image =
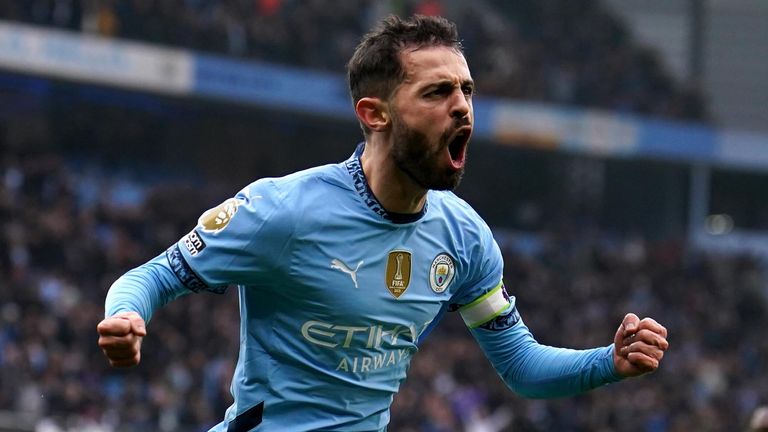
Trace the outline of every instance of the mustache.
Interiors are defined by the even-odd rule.
[[[463,127],[472,125],[470,118],[467,116],[459,118],[455,118],[452,126],[446,129],[441,136],[441,141],[442,147],[447,146],[451,138],[457,131],[459,129]]]
[[[456,118],[454,120],[453,127],[454,129],[458,129],[465,126],[471,126],[471,121],[469,116],[462,116],[464,117]]]

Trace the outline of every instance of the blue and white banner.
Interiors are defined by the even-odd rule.
[[[18,72],[128,88],[165,94],[198,96],[238,103],[353,121],[355,117],[344,76],[259,62],[198,54],[183,49],[173,49],[0,21],[0,68]],[[547,150],[580,153],[600,157],[632,158],[637,157],[729,167],[748,170],[768,171],[768,135],[722,130],[699,124],[662,120],[598,110],[569,108],[549,104],[515,101],[479,96],[475,101],[475,137],[497,144],[531,147]]]
[[[345,80],[338,75],[262,63],[243,61],[207,55],[197,55],[194,62],[194,84],[192,90],[195,94],[235,102],[258,105],[339,118],[354,119],[354,111]]]
[[[93,83],[102,84],[177,95],[189,93],[192,81],[192,54],[182,50],[161,48],[151,45],[121,41],[63,31],[46,29],[0,21],[0,68],[20,72]]]
[[[499,144],[530,147],[546,150],[581,153],[599,157],[634,158],[639,157],[688,163],[698,163],[747,170],[768,171],[768,135],[716,129],[702,124],[670,121],[589,109],[575,109],[543,104],[495,99],[486,101],[483,110],[491,119],[480,134]]]

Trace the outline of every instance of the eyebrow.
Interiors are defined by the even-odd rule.
[[[454,87],[454,81],[447,79],[443,79],[438,81],[427,84],[423,87],[424,90],[432,88],[437,88]],[[470,86],[473,90],[475,86],[473,79],[465,79],[460,82],[460,87]]]

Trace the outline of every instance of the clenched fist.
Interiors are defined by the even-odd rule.
[[[659,366],[665,352],[669,346],[667,339],[667,329],[651,318],[639,319],[637,315],[630,313],[625,316],[615,335],[614,344],[615,351],[614,360],[616,371],[623,376],[628,377],[636,376],[655,371]]]
[[[146,329],[145,322],[141,316],[135,312],[123,312],[103,320],[97,325],[97,331],[99,335],[98,345],[109,360],[111,366],[116,367],[129,367],[137,365],[140,361],[140,350],[143,337],[146,336]]]

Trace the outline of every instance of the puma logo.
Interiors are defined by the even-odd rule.
[[[360,267],[364,262],[361,259],[353,271],[346,264],[341,261],[337,259],[333,259],[331,262],[331,268],[339,270],[349,275],[351,278],[356,288],[358,288],[357,276],[357,272]]]

